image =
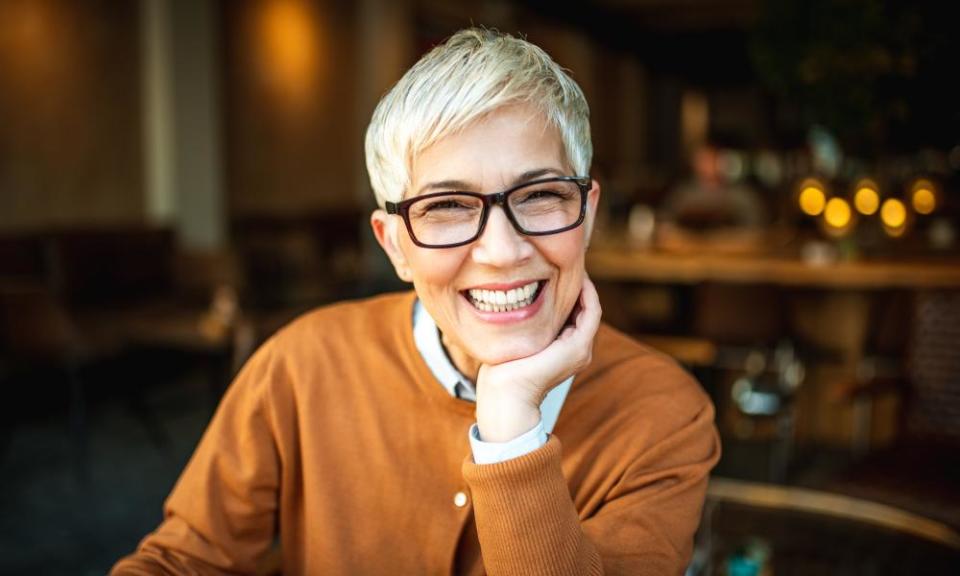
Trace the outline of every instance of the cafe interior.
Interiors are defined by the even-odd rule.
[[[238,368],[277,329],[314,306],[404,289],[369,230],[375,204],[364,164],[363,135],[378,98],[426,51],[460,28],[479,25],[525,36],[569,70],[589,100],[595,155],[591,175],[604,186],[586,269],[598,287],[605,321],[682,364],[713,399],[724,454],[711,476],[689,574],[956,574],[960,553],[960,94],[955,78],[960,51],[953,3],[866,0],[591,0],[572,4],[534,0],[5,0],[0,3],[0,384],[0,573],[103,574],[162,520],[162,506]]]

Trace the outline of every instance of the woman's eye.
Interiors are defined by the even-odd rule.
[[[552,189],[537,189],[526,194],[522,197],[521,202],[539,201],[546,200],[556,200],[561,199],[565,196]]]
[[[454,200],[441,200],[428,203],[428,204],[424,209],[425,212],[447,210],[454,210],[469,209],[469,207],[458,201]]]

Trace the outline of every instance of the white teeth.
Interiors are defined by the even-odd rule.
[[[533,298],[536,294],[539,283],[535,281],[526,285],[506,291],[474,289],[468,291],[471,303],[481,311],[494,312],[504,312],[524,307],[532,304]]]

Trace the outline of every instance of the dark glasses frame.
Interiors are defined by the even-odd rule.
[[[401,216],[411,239],[415,245],[425,248],[450,248],[462,246],[473,242],[482,235],[492,206],[499,205],[503,210],[518,233],[529,236],[545,236],[564,232],[576,228],[582,224],[586,215],[587,195],[591,188],[591,176],[566,176],[540,179],[523,183],[504,191],[490,194],[484,194],[473,192],[453,191],[437,192],[411,198],[398,202],[385,201],[385,209],[388,214]],[[464,241],[448,244],[424,244],[416,236],[409,218],[410,207],[417,202],[452,194],[467,196],[479,199],[482,203],[482,210],[476,234]],[[508,197],[518,190],[531,186],[551,182],[574,182],[578,186],[581,202],[579,215],[575,222],[559,229],[546,231],[530,231],[523,228],[509,207]]]

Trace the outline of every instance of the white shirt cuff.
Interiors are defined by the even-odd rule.
[[[502,462],[524,455],[538,449],[547,443],[547,436],[541,419],[531,430],[508,442],[485,442],[480,439],[478,427],[475,422],[471,427],[469,433],[469,438],[475,464],[490,464]]]

